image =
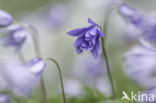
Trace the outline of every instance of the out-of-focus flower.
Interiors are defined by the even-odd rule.
[[[119,11],[119,13],[125,20],[127,22],[131,24],[132,24],[137,27],[142,28],[144,27],[144,24],[145,20],[144,22],[145,19],[142,13],[141,13],[135,9],[125,4],[121,4],[118,11]]]
[[[0,68],[3,75],[3,77],[5,80],[7,84],[8,89],[15,93],[16,95],[21,96],[27,96],[31,94],[32,90],[37,83],[40,78],[40,77],[42,74],[42,73],[46,66],[45,62],[41,59],[40,58],[36,58],[31,61],[25,64],[23,64],[19,62],[11,60],[3,61],[0,63],[1,68]]]
[[[4,47],[9,47],[7,46],[15,47],[17,51],[20,50],[26,40],[26,39],[29,34],[29,32],[21,26],[17,24],[14,24],[9,26],[3,30],[2,29],[2,33],[4,33],[4,35],[2,39],[1,40],[2,43]]]
[[[135,43],[138,42],[138,41],[140,38],[142,34],[142,30],[141,30],[137,28],[132,25],[127,26],[129,27],[126,26],[123,30],[125,31],[123,31],[122,36],[123,42],[124,40],[126,45],[131,43]]]
[[[155,64],[156,58],[156,50],[152,48],[140,46],[135,47],[132,51],[128,52],[125,56],[125,63],[127,68],[126,69],[127,74],[137,83],[141,85],[142,86],[149,88],[156,86],[156,62]]]
[[[12,24],[13,20],[12,16],[8,13],[2,10],[0,10],[0,27],[5,27],[11,24]]]
[[[89,50],[91,52],[95,59],[97,59],[102,52],[101,46],[100,43],[100,37],[104,37],[104,33],[102,32],[97,24],[89,18],[88,21],[88,23],[92,24],[88,27],[80,28],[73,30],[67,33],[72,36],[76,36],[79,38],[75,41],[74,45],[78,54],[79,54],[85,51]]]
[[[87,57],[86,55],[83,57],[80,56],[75,60],[74,65],[74,70],[73,72],[74,76],[80,80],[81,80],[81,82],[88,86],[92,88],[96,88],[95,87],[100,77],[101,78],[102,76],[102,79],[104,75],[105,76],[107,77],[106,67],[105,62],[104,60],[100,61],[100,59],[98,59],[96,60],[90,57]]]
[[[71,79],[73,80],[69,80],[65,81],[64,87],[65,85],[64,89],[65,87],[65,90],[66,94],[71,97],[74,96],[80,96],[83,92],[81,83],[77,80]]]
[[[149,42],[153,45],[153,44],[156,45],[156,34],[155,36],[156,32],[156,14],[152,14],[147,17],[147,21],[146,28],[142,30],[144,31],[143,34],[144,39]]]
[[[52,7],[48,13],[48,23],[49,23],[55,28],[53,29],[57,29],[63,26],[67,20],[68,16],[68,11],[66,6],[62,4],[57,4],[53,6]]]
[[[155,88],[151,88],[141,93],[148,95],[147,96],[149,97],[144,96],[143,100],[146,101],[148,100],[148,102],[147,103],[155,103],[156,101],[156,88],[154,87]],[[150,100],[149,102],[148,98],[152,99]],[[152,94],[152,98],[151,97]],[[154,102],[153,100],[154,98]],[[139,103],[141,103],[140,101]],[[153,98],[153,96],[154,96],[154,97]],[[145,102],[145,103],[146,103],[146,102]]]
[[[94,61],[96,60],[89,60],[85,62],[87,64],[85,66],[86,70],[85,68],[86,72],[85,70],[86,75],[88,75],[88,78],[96,79],[103,74],[105,74],[103,73],[107,71],[105,71],[106,69],[105,61],[98,60]]]
[[[10,101],[10,100],[9,96],[8,96],[4,94],[0,94],[0,103],[9,103]]]

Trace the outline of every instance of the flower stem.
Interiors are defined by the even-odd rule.
[[[107,11],[105,14],[105,16],[103,28],[103,32],[105,33],[105,37],[101,37],[101,43],[103,56],[105,57],[106,64],[107,74],[110,82],[112,93],[112,99],[115,99],[115,89],[112,76],[110,68],[110,66],[107,54],[106,47],[105,48],[107,36],[108,26],[109,22],[108,24],[110,16],[112,12],[115,8],[114,6],[113,8],[111,8],[108,10]]]
[[[108,58],[107,54],[104,43],[104,38],[101,38],[101,43],[103,56],[105,57],[106,65],[107,70],[107,74],[109,78],[111,86],[112,92],[112,99],[115,99],[115,90],[112,76],[111,72]]]
[[[34,46],[36,51],[36,55],[37,57],[41,57],[41,54],[39,48],[39,41],[38,43],[39,39],[39,36],[37,31],[33,26],[27,25],[32,31],[33,32],[35,33],[32,33],[32,37]],[[47,101],[47,93],[45,85],[43,75],[40,80],[40,82],[43,98],[44,96],[44,103],[47,103],[48,99]]]
[[[61,69],[58,63],[55,59],[51,58],[46,59],[49,60],[56,64],[59,74],[61,86],[63,98],[64,103],[68,103],[66,102],[66,98],[65,94],[63,81]]]

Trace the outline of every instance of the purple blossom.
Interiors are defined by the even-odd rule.
[[[140,46],[136,46],[138,47],[133,48],[130,52],[126,53],[125,58],[126,72],[133,81],[134,79],[134,81],[142,86],[149,88],[156,86],[156,62],[155,64],[156,58],[156,50],[152,48]]]
[[[29,32],[21,26],[17,24],[14,24],[9,26],[3,30],[2,29],[2,33],[4,33],[4,37],[2,39],[2,43],[4,47],[9,47],[7,46],[15,47],[17,51],[20,50],[26,40],[28,35],[29,35]]]
[[[146,28],[144,29],[143,30],[143,34],[144,40],[145,40],[151,43],[152,44],[156,45],[156,34],[155,36],[156,32],[156,14],[151,14],[153,15],[149,15],[147,18]]]
[[[143,94],[145,94],[149,96],[153,95],[154,97],[154,99],[153,97],[154,101],[152,100],[147,103],[156,103],[156,88],[154,87],[155,88],[151,88],[143,92]],[[147,101],[147,98],[143,97],[145,98],[143,99]],[[140,101],[139,103],[141,103]],[[149,98],[149,97],[148,96],[148,98]]]
[[[78,54],[79,54],[85,51],[89,50],[91,52],[95,59],[97,59],[100,55],[102,52],[101,46],[100,43],[100,37],[104,37],[104,33],[102,32],[97,24],[89,18],[88,21],[88,23],[92,24],[91,25],[87,27],[81,28],[76,29],[69,32],[67,33],[72,36],[76,36],[79,38],[75,41],[74,46],[75,47]]]
[[[10,101],[10,100],[9,96],[8,96],[4,94],[0,94],[0,103],[9,103]]]
[[[2,10],[0,10],[0,27],[5,27],[12,24],[13,20],[12,16],[8,13]]]
[[[85,74],[88,75],[88,78],[96,79],[102,75],[102,74],[106,73],[106,68],[105,61],[104,60],[100,61],[102,60],[95,60],[97,61],[93,60],[89,60],[85,62],[86,66],[85,64],[86,69]]]
[[[143,15],[141,14],[143,13],[141,13],[135,9],[131,7],[126,4],[121,4],[121,7],[120,5],[118,12],[119,10],[119,13],[126,21],[127,22],[134,25],[135,26],[141,28],[144,26],[144,19],[145,19]]]
[[[0,67],[3,77],[7,84],[7,88],[17,95],[22,97],[27,96],[31,94],[32,90],[35,86],[40,78],[42,74],[42,73],[46,66],[45,62],[41,59],[40,58],[36,58],[34,59],[29,62],[25,64],[21,63],[17,61],[11,60],[2,61],[0,64],[1,68]]]

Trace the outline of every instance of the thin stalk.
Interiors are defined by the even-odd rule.
[[[33,44],[34,44],[36,55],[37,57],[41,57],[41,54],[39,48],[39,41],[38,43],[39,39],[39,36],[37,31],[33,26],[27,25],[25,26],[28,26],[32,31],[33,32],[35,33],[32,33]],[[45,85],[43,75],[40,80],[40,82],[43,98],[44,96],[44,103],[47,103],[47,93]]]
[[[111,14],[114,9],[114,8],[115,7],[111,8],[106,12],[105,17],[103,28],[103,32],[104,32],[106,36],[105,37],[101,37],[101,42],[102,52],[105,59],[106,63],[107,74],[110,82],[112,93],[112,99],[115,99],[115,89],[112,76],[110,66],[108,57],[105,45],[106,45],[107,36],[108,32],[107,33],[108,29],[109,19]]]
[[[105,57],[106,64],[107,72],[111,86],[112,94],[112,99],[116,98],[115,97],[115,89],[112,76],[111,73],[109,62],[106,50],[104,44],[104,38],[101,38],[101,43],[103,56]]]
[[[56,64],[59,74],[60,81],[62,92],[63,99],[64,103],[68,103],[66,102],[66,98],[65,94],[63,81],[61,69],[58,63],[55,59],[51,58],[46,59],[49,60]]]

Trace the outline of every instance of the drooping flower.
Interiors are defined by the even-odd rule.
[[[104,33],[102,32],[97,24],[89,18],[88,21],[88,23],[92,24],[91,25],[87,27],[81,28],[76,29],[69,32],[67,33],[72,36],[76,36],[79,38],[75,41],[74,46],[75,47],[78,54],[79,54],[85,51],[89,50],[91,52],[95,59],[97,59],[101,53],[102,51],[100,43],[100,37],[104,37]]]
[[[29,32],[25,29],[23,29],[25,28],[17,24],[14,24],[9,26],[3,30],[2,31],[2,32],[4,35],[2,39],[1,40],[2,43],[4,47],[9,47],[7,46],[14,47],[15,47],[17,51],[20,50],[26,40],[28,35],[29,35]]]
[[[34,59],[29,62],[25,64],[21,63],[20,62],[11,60],[3,61],[0,63],[1,68],[0,69],[7,84],[7,88],[17,95],[18,96],[23,96],[21,97],[27,96],[31,94],[32,90],[35,86],[40,78],[42,74],[42,73],[46,66],[45,62],[41,59],[40,58],[36,58]]]
[[[4,27],[8,26],[12,24],[13,20],[12,16],[8,13],[2,10],[0,10],[0,27]]]
[[[126,72],[130,78],[136,82],[137,83],[144,87],[150,88],[156,86],[156,62],[155,64],[156,58],[156,51],[155,49],[144,46],[138,46],[136,47],[126,54],[125,57]]]
[[[4,94],[0,94],[0,103],[9,103],[10,101],[10,100],[9,96],[8,96]]]
[[[127,22],[130,24],[134,25],[135,27],[142,28],[144,27],[144,24],[145,20],[144,22],[145,19],[142,13],[141,13],[135,9],[131,7],[126,4],[121,4],[118,11],[119,13],[125,20]]]

